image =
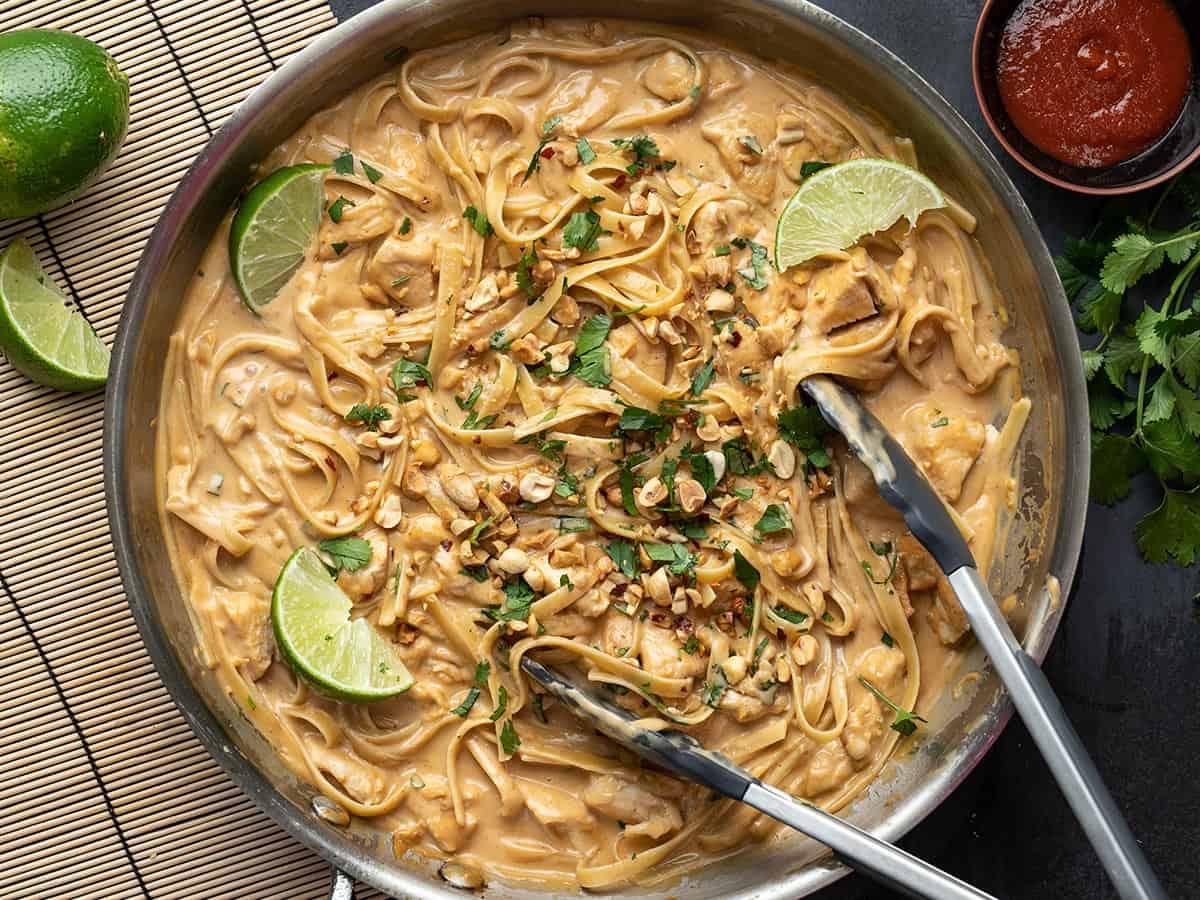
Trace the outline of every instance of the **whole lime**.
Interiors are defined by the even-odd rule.
[[[87,39],[63,31],[31,29],[0,34],[0,219],[33,216],[71,201],[101,174],[117,153],[126,134],[129,102],[128,79],[108,52]]]

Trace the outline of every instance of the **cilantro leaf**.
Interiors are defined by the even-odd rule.
[[[1143,353],[1153,358],[1160,366],[1170,366],[1170,355],[1167,339],[1163,336],[1161,326],[1165,324],[1165,317],[1162,311],[1146,307],[1139,316],[1134,327],[1134,331],[1139,347]]]
[[[1175,407],[1175,395],[1171,385],[1172,379],[1170,375],[1164,374],[1158,378],[1150,392],[1148,401],[1145,406],[1143,413],[1143,423],[1149,423],[1162,421],[1167,419],[1173,414]]]
[[[575,350],[578,355],[582,356],[599,348],[607,338],[612,325],[612,320],[606,313],[597,313],[584,322],[576,336]]]
[[[377,431],[379,422],[390,418],[390,413],[387,408],[381,405],[370,406],[360,403],[353,405],[344,418],[347,423],[362,423],[368,431]]]
[[[390,373],[390,381],[394,391],[402,402],[413,399],[413,395],[406,393],[411,389],[418,386],[432,387],[433,380],[430,371],[424,364],[406,359],[402,359],[395,364]]]
[[[1065,292],[1069,301],[1073,301],[1078,295],[1090,282],[1089,276],[1083,272],[1065,255],[1055,257],[1054,262]]]
[[[489,720],[493,722],[498,721],[504,714],[507,708],[508,694],[505,686],[501,685],[498,691],[497,702],[494,710],[489,716]]]
[[[330,219],[335,223],[341,223],[345,208],[348,206],[354,207],[356,204],[345,197],[340,195],[329,207],[327,211]]]
[[[472,686],[469,690],[463,701],[456,707],[449,712],[454,715],[465,718],[469,713],[475,704],[481,692],[479,687]]]
[[[594,150],[586,138],[581,137],[577,142],[576,146],[578,153],[580,162],[585,165],[589,165],[595,161],[597,156]]]
[[[647,135],[643,134],[630,138],[617,138],[610,140],[614,147],[632,152],[636,159],[626,170],[630,176],[636,177],[646,170],[652,168],[655,160],[659,159],[660,151],[654,140]]]
[[[792,624],[798,625],[802,624],[809,618],[808,614],[794,610],[782,604],[778,604],[771,610],[776,616]]]
[[[895,718],[890,727],[904,736],[911,736],[916,730],[917,722],[926,723],[926,719],[897,705],[883,694],[863,676],[859,675],[858,679],[861,684],[896,714]]]
[[[1189,435],[1177,417],[1167,419],[1146,424],[1142,430],[1142,442],[1144,451],[1151,468],[1164,481],[1181,480],[1189,484],[1195,484],[1200,478],[1200,444]]]
[[[734,551],[734,573],[737,580],[753,594],[760,582],[761,577],[759,572],[739,550]]]
[[[495,233],[486,215],[471,204],[464,211],[462,217],[472,224],[475,231],[481,236],[485,238]]]
[[[640,573],[640,567],[639,558],[635,547],[629,541],[622,539],[616,539],[604,546],[604,550],[625,576],[630,579],[636,578]]]
[[[1111,428],[1117,421],[1130,415],[1136,409],[1136,401],[1123,392],[1115,389],[1107,379],[1095,378],[1087,385],[1089,414],[1093,428],[1104,430]]]
[[[768,255],[765,247],[752,241],[741,238],[734,238],[731,242],[734,246],[751,251],[750,266],[736,270],[737,274],[745,280],[748,286],[755,290],[762,290],[767,287]]]
[[[1102,285],[1096,284],[1091,292],[1080,302],[1077,323],[1085,333],[1094,333],[1109,334],[1119,322],[1122,308],[1122,295],[1106,290]]]
[[[521,743],[519,736],[510,718],[506,720],[501,732],[500,739],[504,753],[508,756],[515,754]]]
[[[354,171],[354,158],[349,148],[346,148],[333,160],[331,166],[334,173],[345,175],[352,175]]]
[[[1143,234],[1131,233],[1119,237],[1113,244],[1113,250],[1105,258],[1101,274],[1101,282],[1106,289],[1118,294],[1123,293],[1145,275],[1152,273],[1160,267],[1165,257],[1164,251]]]
[[[316,547],[332,561],[326,565],[335,579],[341,571],[355,572],[367,565],[372,557],[372,549],[370,543],[364,539],[353,536],[324,539]]]
[[[1180,565],[1191,566],[1200,556],[1200,498],[1195,491],[1180,491],[1167,489],[1160,507],[1141,519],[1134,528],[1138,549],[1146,560],[1152,562],[1166,562],[1172,556]]]
[[[696,373],[691,381],[690,392],[692,396],[697,397],[701,396],[711,383],[714,378],[716,357],[710,357]]]
[[[669,571],[673,574],[684,574],[691,571],[698,561],[697,557],[688,551],[684,545],[676,543],[666,544],[658,544],[648,543],[643,545],[648,556],[654,561],[668,564]]]
[[[523,579],[518,578],[505,583],[503,588],[504,602],[498,607],[487,607],[483,611],[486,616],[494,621],[523,621],[528,619],[535,593]]]
[[[695,453],[686,450],[681,453],[681,460],[688,465],[693,479],[697,481],[704,490],[706,495],[710,495],[715,487],[717,482],[715,470],[708,458],[703,452]]]
[[[1095,374],[1101,369],[1104,359],[1103,353],[1096,350],[1084,350],[1082,353],[1082,359],[1085,377],[1086,380],[1091,381]]]
[[[777,417],[777,425],[781,437],[789,444],[806,453],[824,449],[823,437],[832,430],[815,405],[803,405],[782,410]]]
[[[591,210],[572,213],[563,230],[563,246],[577,248],[583,252],[589,252],[597,249],[599,236],[604,232],[601,228],[599,214]]]
[[[486,660],[480,660],[477,664],[476,670],[474,676],[474,683],[481,686],[486,686],[490,673],[490,664]]]
[[[1145,354],[1135,336],[1127,334],[1114,334],[1110,340],[1105,355],[1104,369],[1114,387],[1123,391],[1126,379],[1131,372],[1141,367]]]
[[[800,174],[801,178],[806,178],[820,171],[833,165],[833,163],[815,160],[802,162],[800,169]]]
[[[384,173],[364,161],[359,161],[365,175],[372,184],[378,183],[384,175]]]
[[[623,410],[617,425],[617,430],[622,433],[629,433],[658,432],[669,426],[667,419],[662,415],[643,408],[632,406],[626,406]]]
[[[783,531],[790,531],[794,528],[790,517],[780,504],[769,504],[765,509],[761,517],[755,525],[755,529],[762,534],[767,535]]]
[[[532,278],[531,269],[537,263],[538,259],[535,249],[531,247],[530,253],[523,253],[517,264],[516,279],[518,285],[531,299],[537,294],[536,286]]]
[[[521,183],[526,182],[540,167],[543,151],[553,138],[553,132],[562,122],[561,116],[555,115],[544,121],[542,127],[542,136],[531,158]]]

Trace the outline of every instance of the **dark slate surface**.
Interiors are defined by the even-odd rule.
[[[1137,518],[1157,502],[1156,487],[1143,477],[1132,499],[1116,509],[1091,505],[1083,558],[1064,619],[1044,667],[1172,898],[1200,897],[1200,793],[1193,772],[1200,745],[1200,622],[1191,597],[1200,589],[1198,570],[1142,564],[1133,545],[1132,530]],[[902,843],[908,849],[999,897],[1078,900],[1115,896],[1020,722],[1013,721],[980,766],[953,795]],[[1001,158],[1034,213],[1052,250],[1057,251],[1065,238],[1088,228],[1097,208],[1091,201],[1042,183],[1006,158],[987,130],[978,111],[970,79],[970,45],[982,0],[820,0],[820,4],[868,33],[903,58],[948,98]],[[820,895],[828,900],[859,900],[897,896],[853,875]],[[371,5],[374,0],[330,0],[334,12],[342,19]]]

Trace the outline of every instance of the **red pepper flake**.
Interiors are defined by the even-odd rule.
[[[675,632],[687,635],[693,633],[694,629],[694,623],[687,615],[681,615],[676,617],[674,624]]]
[[[453,545],[450,540],[443,540],[440,545],[443,550],[448,551],[452,549]]]
[[[546,146],[541,152],[541,157],[545,159],[551,159],[555,155],[555,151],[553,147]]]
[[[610,592],[610,596],[617,598],[624,596],[628,587],[628,583],[621,582],[614,585]]]
[[[728,341],[728,342],[732,347],[737,348],[740,344],[742,340],[742,333],[734,328]]]
[[[613,190],[619,190],[624,187],[626,180],[626,176],[623,174],[619,174],[613,182],[612,186]]]

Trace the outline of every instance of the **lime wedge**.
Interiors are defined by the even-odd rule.
[[[22,239],[15,239],[0,255],[0,347],[13,367],[38,384],[66,391],[88,391],[102,386],[106,380],[110,354],[108,349],[81,314],[69,308],[63,295],[44,271],[31,247]]]
[[[413,678],[391,643],[363,618],[350,619],[351,601],[331,577],[315,552],[301,547],[291,555],[281,570],[274,589],[272,601],[272,623],[278,647],[290,667],[318,690],[337,699],[353,702],[369,702],[389,698],[408,690],[413,683]]]
[[[890,227],[903,217],[912,225],[925,210],[946,206],[945,197],[935,183],[914,169],[899,163],[877,159],[858,159],[830,166],[807,178],[788,201],[778,220],[775,247],[776,264],[780,271],[826,253],[843,250],[856,244],[862,237]]]
[[[279,169],[255,185],[244,198],[231,224],[229,247],[231,268],[240,293],[247,307],[256,314],[278,294],[302,263],[318,232],[324,198],[323,183],[328,165],[304,164]]]

